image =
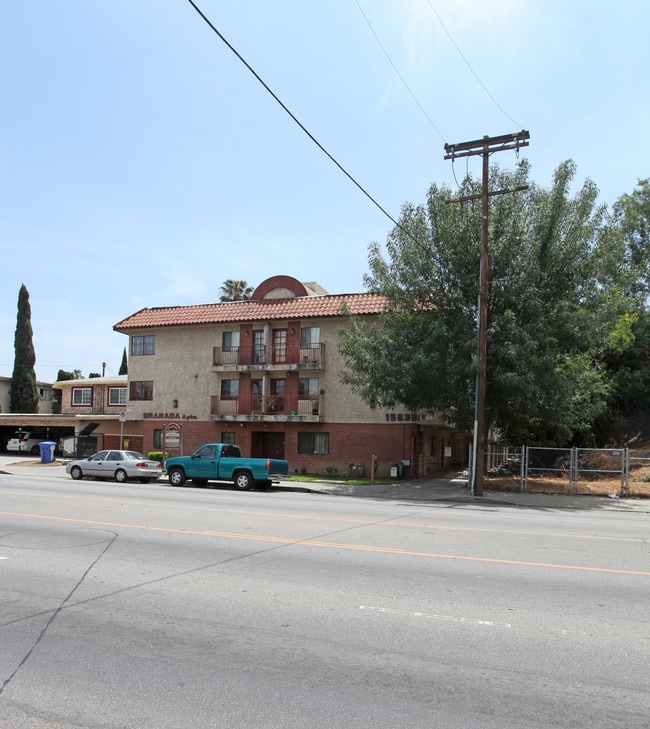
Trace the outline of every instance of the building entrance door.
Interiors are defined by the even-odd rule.
[[[281,432],[253,432],[251,443],[251,456],[255,458],[267,458],[284,459],[285,445],[285,434]]]

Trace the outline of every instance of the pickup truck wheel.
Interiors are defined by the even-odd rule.
[[[241,490],[247,490],[251,489],[253,485],[253,481],[252,477],[250,473],[245,471],[240,471],[235,474],[234,483],[237,488]]]
[[[178,468],[172,468],[169,472],[168,477],[171,485],[180,487],[184,485],[186,481],[186,476],[182,469]]]

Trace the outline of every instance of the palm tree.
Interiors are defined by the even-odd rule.
[[[249,300],[254,290],[253,287],[249,286],[245,280],[237,280],[227,279],[220,288],[220,302],[225,302]]]

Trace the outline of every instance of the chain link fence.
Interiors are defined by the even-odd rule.
[[[490,479],[499,479],[502,486],[504,478],[515,489],[526,492],[578,495],[597,495],[627,498],[631,488],[636,482],[650,482],[650,452],[626,448],[614,449],[524,447],[517,449],[490,446],[486,453],[485,470],[488,486]]]

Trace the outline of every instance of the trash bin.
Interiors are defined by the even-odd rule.
[[[39,445],[40,453],[40,459],[41,463],[50,463],[54,461],[54,450],[56,446],[55,442],[46,441],[42,441]]]

